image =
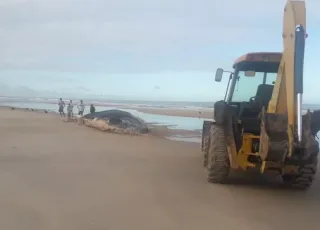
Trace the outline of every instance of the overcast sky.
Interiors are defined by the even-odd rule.
[[[215,83],[212,78],[217,67],[231,69],[232,63],[238,56],[246,52],[257,51],[282,51],[282,19],[285,0],[196,0],[73,0],[0,0],[0,85],[7,87],[27,87],[33,90],[51,91],[59,93],[65,92],[86,93],[101,93],[135,99],[192,100],[207,100],[223,97],[224,84]],[[306,101],[319,101],[318,61],[320,34],[319,28],[320,18],[317,11],[320,7],[320,0],[307,0],[307,32],[309,36],[307,42],[305,74]]]

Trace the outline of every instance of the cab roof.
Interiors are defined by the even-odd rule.
[[[239,70],[246,71],[250,70],[258,72],[277,72],[279,67],[280,62],[282,57],[282,53],[280,52],[256,52],[252,53],[248,53],[244,55],[243,55],[236,59],[233,65],[233,69],[238,68]]]

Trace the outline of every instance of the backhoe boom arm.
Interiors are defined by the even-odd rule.
[[[286,114],[288,122],[289,156],[291,155],[293,143],[296,137],[301,142],[302,134],[302,113],[301,108],[302,104],[303,84],[303,66],[306,31],[306,12],[305,1],[298,1],[288,0],[284,10],[283,25],[283,53],[271,100],[268,107],[268,113],[281,114]]]

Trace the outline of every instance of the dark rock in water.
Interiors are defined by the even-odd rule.
[[[48,113],[48,111],[46,110],[43,111],[46,113]]]
[[[140,118],[133,115],[131,113],[119,110],[107,110],[105,111],[97,112],[88,114],[83,116],[84,119],[88,119],[91,120],[97,118],[97,119],[106,120],[110,125],[115,126],[119,128],[126,129],[133,129],[140,133],[147,133],[149,130],[147,125],[145,121],[144,121]]]
[[[15,108],[13,107],[10,108],[13,110],[15,110]]]

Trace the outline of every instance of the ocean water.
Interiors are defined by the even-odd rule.
[[[115,105],[124,106],[129,106],[149,108],[166,108],[189,109],[196,109],[194,110],[200,109],[204,110],[205,109],[212,110],[214,105],[214,101],[206,102],[181,101],[154,101],[132,100],[117,100],[95,99],[85,99],[85,103],[89,104],[94,103],[92,104],[103,106],[117,106]],[[38,98],[18,97],[14,97],[0,96],[0,103],[13,102],[31,102],[42,103],[57,104],[57,98]],[[320,104],[311,104],[306,103],[301,107],[305,110],[309,109],[313,110],[320,109]],[[80,100],[79,99],[71,98],[64,98],[64,101],[68,101],[71,99],[76,103]]]
[[[90,99],[86,99],[84,103],[90,104],[106,106],[111,105],[128,106],[132,105],[136,107],[153,108],[169,108],[190,109],[212,109],[214,102],[197,102],[175,101],[153,101],[131,100],[112,100]],[[57,98],[36,98],[16,97],[12,97],[0,96],[0,102],[27,102],[48,103],[57,104]],[[79,102],[79,99],[69,98],[64,98],[64,101],[68,101],[71,99],[75,102]]]
[[[133,109],[119,109],[121,110],[129,112],[136,116],[142,118],[145,122],[149,123],[153,123],[155,125],[167,125],[170,129],[193,130],[197,130],[202,129],[202,126],[204,119],[198,118],[194,118],[174,116],[160,115],[143,113]],[[44,109],[57,112],[58,108],[56,104],[49,103],[35,102],[0,102],[0,105],[5,106],[9,106],[23,108]],[[96,111],[102,111],[112,109],[116,109],[115,107],[101,106],[96,106]],[[89,106],[87,106],[84,114],[88,113]],[[73,111],[77,111],[76,107]]]

